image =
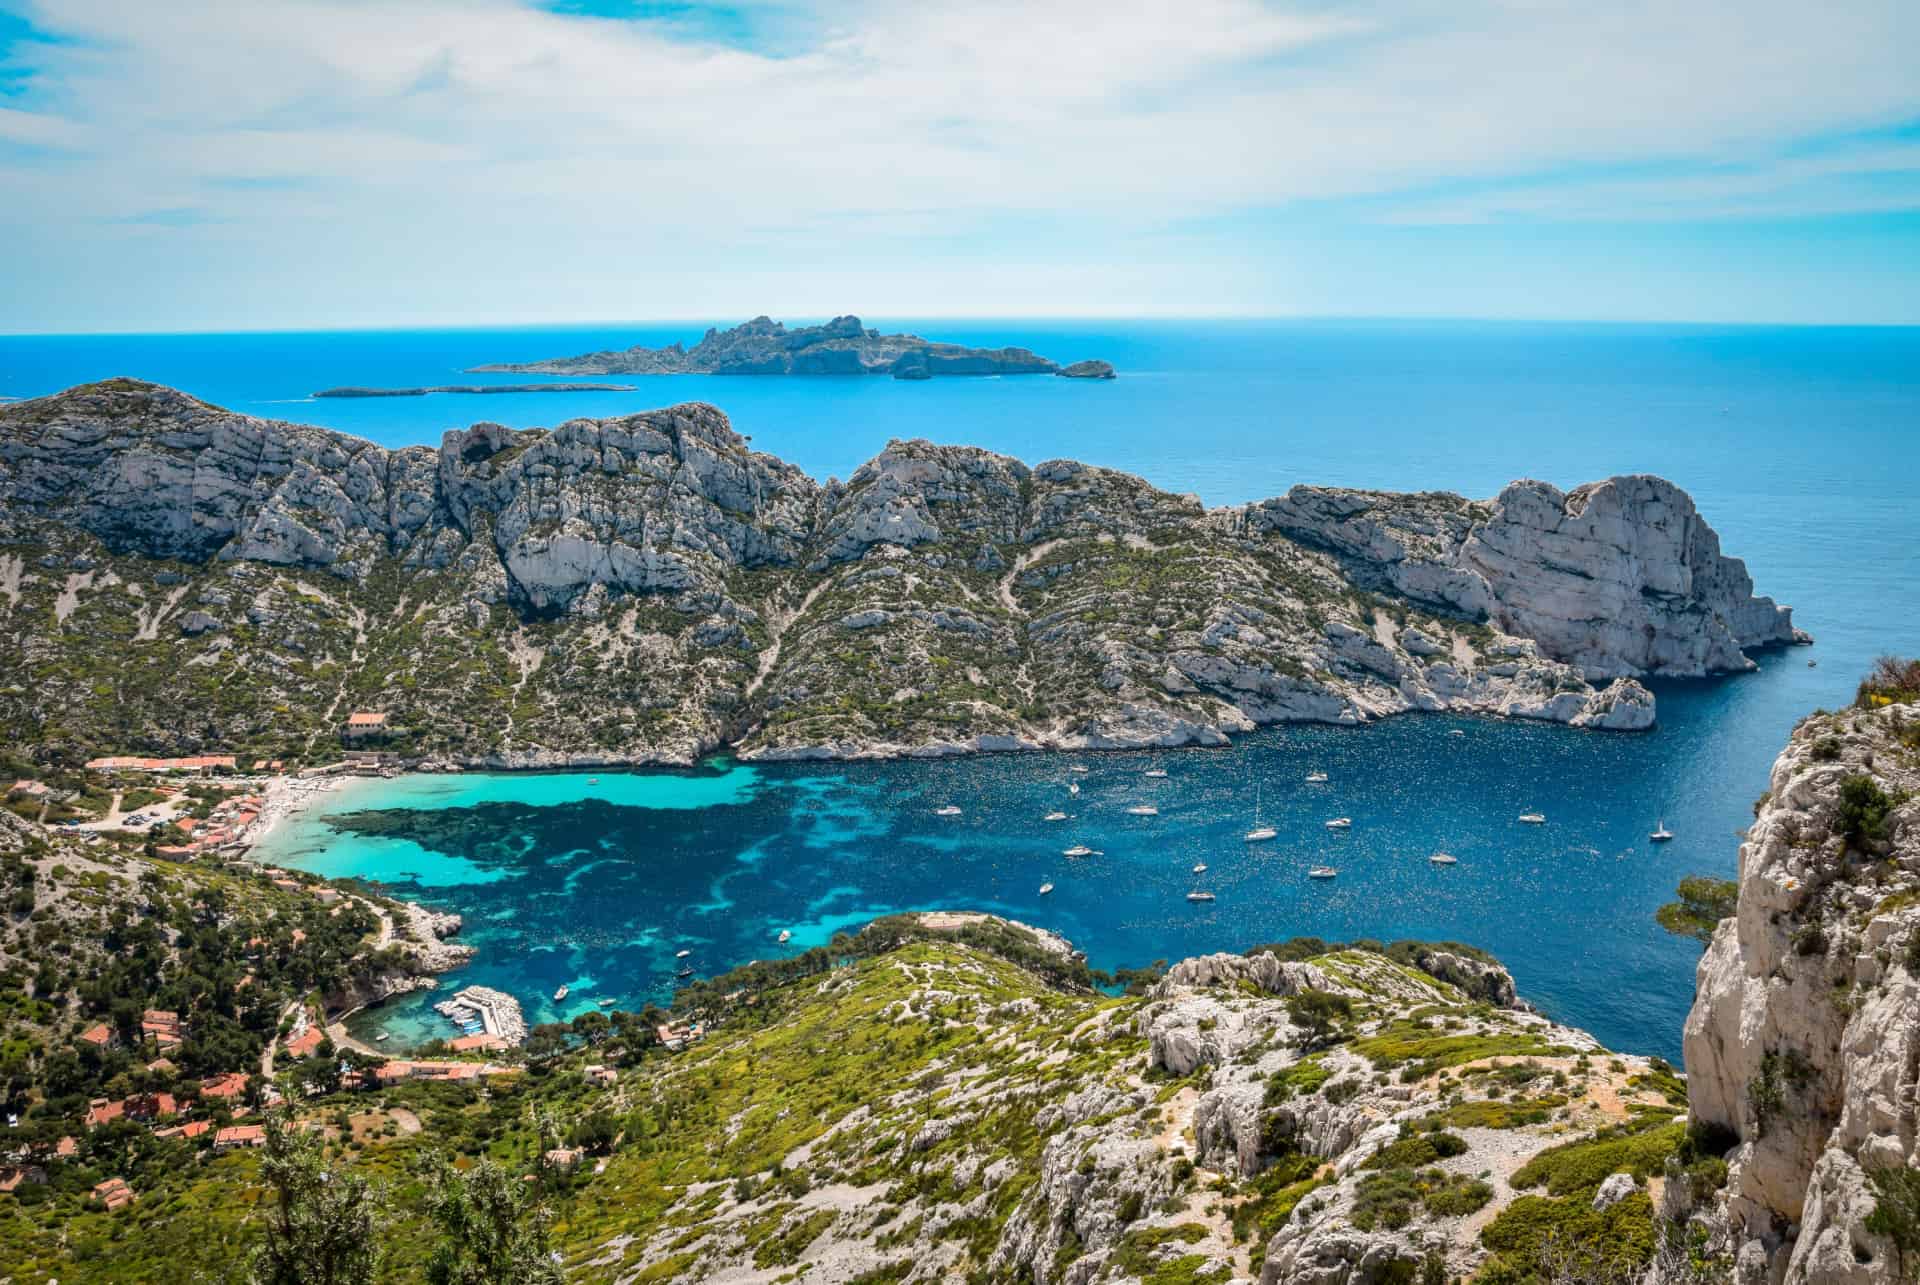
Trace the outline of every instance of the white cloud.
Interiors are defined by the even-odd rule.
[[[507,0],[176,0],[164,5],[61,0],[35,19],[70,41],[28,46],[30,110],[0,110],[0,139],[65,149],[0,216],[14,227],[104,224],[158,210],[216,210],[227,246],[289,243],[356,262],[391,263],[396,244],[422,289],[479,263],[541,262],[569,274],[723,263],[745,251],[855,257],[860,243],[968,256],[965,240],[1019,230],[1014,256],[1040,261],[1071,248],[1076,230],[1111,239],[1298,202],[1368,198],[1367,217],[1399,222],[1712,216],[1749,208],[1882,209],[1899,196],[1793,157],[1795,140],[1887,126],[1920,115],[1911,51],[1920,47],[1920,6],[1897,0],[1814,6],[1799,0],[1393,1],[1343,6],[1228,0],[838,6],[818,11],[807,46],[772,53],[688,40],[684,27],[558,15]],[[1595,181],[1581,169],[1670,165],[1679,177]],[[1496,196],[1435,197],[1435,185],[1511,183]],[[1911,148],[1889,148],[1881,161],[1913,170]]]

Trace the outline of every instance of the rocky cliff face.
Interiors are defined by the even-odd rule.
[[[1020,347],[987,349],[935,342],[910,334],[886,335],[863,326],[858,317],[846,314],[822,325],[791,329],[763,315],[728,330],[710,329],[691,350],[677,343],[657,350],[641,346],[517,364],[503,363],[473,367],[473,371],[559,374],[884,375],[910,380],[950,375],[1056,374],[1076,378],[1113,378],[1113,367],[1104,361],[1081,361],[1065,367]]]
[[[1214,512],[1127,475],[1064,460],[1031,466],[978,449],[896,441],[842,484],[822,484],[747,445],[710,405],[520,431],[483,423],[426,446],[390,451],[326,430],[239,416],[154,385],[118,379],[0,410],[0,643],[22,679],[0,689],[0,720],[25,743],[120,750],[254,749],[275,758],[330,742],[348,709],[387,711],[398,748],[471,765],[542,766],[690,760],[726,741],[750,756],[795,757],[1214,743],[1259,724],[1307,720],[1358,724],[1406,710],[1454,710],[1629,730],[1651,724],[1654,703],[1635,675],[1713,672],[1750,665],[1740,648],[1793,637],[1787,610],[1760,599],[1679,490],[1656,478],[1619,478],[1565,495],[1519,482],[1494,500],[1297,488],[1283,499]]]
[[[1895,1245],[1866,1227],[1877,1202],[1870,1175],[1918,1163],[1915,1095],[1920,1092],[1920,740],[1920,712],[1910,705],[1891,704],[1811,717],[1800,725],[1777,761],[1740,855],[1738,912],[1720,926],[1699,968],[1696,1001],[1685,1028],[1685,1049],[1693,1116],[1738,1135],[1724,1196],[1692,1212],[1734,1256],[1742,1285],[1873,1285],[1907,1279]]]

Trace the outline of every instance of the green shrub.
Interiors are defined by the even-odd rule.
[[[1834,831],[1856,846],[1886,839],[1886,820],[1899,801],[1886,793],[1871,776],[1862,773],[1847,776],[1841,784],[1840,806],[1835,819]]]
[[[1876,1197],[1876,1206],[1864,1222],[1865,1229],[1893,1241],[1901,1275],[1909,1280],[1909,1259],[1920,1259],[1920,1170],[1904,1167],[1891,1167],[1871,1170],[1868,1175]]]
[[[1391,1169],[1416,1167],[1466,1153],[1469,1149],[1467,1142],[1456,1134],[1437,1132],[1405,1137],[1383,1148],[1368,1159],[1362,1167],[1370,1169]]]
[[[1611,1173],[1628,1172],[1641,1181],[1661,1172],[1668,1157],[1676,1152],[1686,1136],[1686,1127],[1679,1123],[1659,1123],[1656,1117],[1601,1129],[1590,1137],[1544,1150],[1514,1173],[1509,1182],[1517,1190],[1544,1185],[1551,1196],[1590,1195]]]

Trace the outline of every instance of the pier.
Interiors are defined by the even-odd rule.
[[[517,1046],[525,1041],[527,1030],[519,1001],[509,994],[487,987],[475,985],[464,988],[447,999],[434,1004],[434,1009],[458,1025],[466,1036],[483,1034],[497,1039],[507,1046]]]

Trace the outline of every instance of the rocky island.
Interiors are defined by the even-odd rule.
[[[931,341],[909,334],[886,335],[864,327],[856,315],[839,316],[826,324],[792,329],[763,315],[726,331],[711,327],[691,350],[678,343],[662,348],[635,347],[522,363],[497,363],[472,367],[469,373],[502,372],[574,375],[651,374],[788,375],[849,375],[890,374],[902,380],[921,380],[937,376],[1049,374],[1072,378],[1114,379],[1114,368],[1106,361],[1086,360],[1064,366],[1019,347],[975,348]]]
[[[479,385],[446,385],[408,388],[382,388],[355,386],[344,386],[314,392],[311,396],[318,399],[343,398],[415,397],[437,394],[470,394],[474,395],[598,391],[634,391],[637,386],[623,384],[568,382]]]
[[[0,688],[0,730],[16,742],[67,752],[235,752],[297,758],[340,733],[348,710],[380,710],[382,743],[421,761],[505,767],[691,762],[725,744],[746,757],[786,758],[1219,744],[1235,732],[1289,720],[1361,724],[1409,710],[1450,710],[1631,731],[1655,719],[1643,676],[1694,676],[1751,669],[1747,649],[1799,641],[1789,610],[1761,596],[1682,490],[1655,476],[1617,477],[1564,492],[1542,481],[1516,481],[1491,500],[1300,486],[1279,498],[1213,510],[1132,476],[1068,460],[1025,463],[975,448],[895,441],[846,480],[823,483],[747,445],[717,409],[701,404],[520,432],[488,423],[448,433],[440,446],[388,450],[338,432],[239,415],[154,384],[117,379],[0,409],[0,652],[15,680]]]

